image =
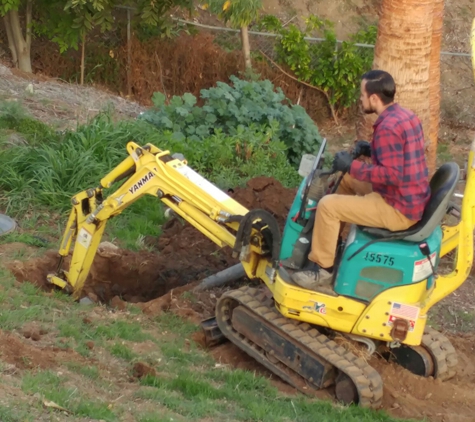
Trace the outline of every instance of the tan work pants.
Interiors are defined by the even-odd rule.
[[[404,230],[414,225],[417,221],[410,220],[397,210],[385,202],[381,195],[373,191],[370,183],[359,181],[347,174],[343,178],[335,194],[324,196],[318,203],[312,237],[312,247],[308,258],[323,268],[331,268],[334,263],[339,233],[341,229],[341,223],[347,223],[388,229],[392,231]]]

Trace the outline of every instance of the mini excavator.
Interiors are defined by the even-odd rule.
[[[333,386],[336,398],[344,403],[376,408],[382,404],[383,384],[379,373],[360,356],[334,340],[337,335],[364,347],[370,354],[378,352],[418,375],[446,380],[454,375],[457,358],[454,348],[445,336],[426,325],[428,311],[437,303],[459,287],[468,277],[472,266],[475,201],[475,140],[470,149],[462,206],[458,207],[452,201],[461,174],[458,164],[451,162],[443,164],[431,179],[431,197],[421,221],[406,231],[393,232],[383,229],[352,225],[346,240],[339,243],[332,289],[317,291],[304,290],[292,281],[292,272],[306,265],[316,207],[322,196],[333,191],[341,178],[324,169],[322,159],[326,145],[324,139],[310,171],[302,181],[294,200],[282,235],[273,214],[261,209],[248,210],[188,166],[187,161],[149,144],[141,146],[131,141],[127,145],[128,157],[100,181],[100,186],[83,191],[72,198],[72,209],[59,249],[60,261],[56,272],[47,276],[48,281],[79,299],[107,222],[144,195],[156,196],[169,208],[221,247],[229,246],[242,264],[249,279],[261,281],[260,288],[246,286],[224,293],[216,303],[214,324],[206,324],[207,335],[214,338],[218,332],[286,382],[305,393]],[[452,251],[456,254],[454,269],[447,275],[438,274],[440,259]],[[455,210],[459,221],[449,226],[442,221]],[[105,198],[103,190],[123,180],[121,186]],[[72,247],[72,259],[68,270],[63,269],[63,258],[69,255]]]
[[[309,172],[303,179],[293,202],[282,235],[273,214],[261,209],[248,210],[189,167],[186,160],[150,144],[140,146],[133,142],[127,144],[128,157],[100,181],[100,186],[79,193],[72,198],[72,209],[59,249],[60,260],[56,272],[47,276],[47,281],[79,299],[107,222],[144,195],[157,196],[167,207],[221,247],[229,246],[242,264],[249,279],[258,281],[261,288],[246,286],[223,293],[216,304],[215,317],[202,325],[211,342],[222,336],[229,340],[283,380],[306,394],[332,386],[337,399],[346,404],[353,403],[363,407],[380,408],[383,395],[383,383],[379,373],[347,344],[335,341],[339,336],[364,347],[369,355],[376,353],[420,376],[448,380],[456,374],[457,355],[448,338],[426,324],[429,309],[461,286],[469,277],[473,260],[473,237],[475,218],[475,139],[471,145],[464,178],[456,162],[445,163],[430,177],[431,196],[420,221],[407,230],[394,232],[379,228],[352,225],[346,239],[339,242],[331,287],[313,291],[303,289],[292,281],[292,272],[306,265],[316,209],[320,198],[335,191],[342,175],[336,177],[323,168],[324,140]],[[453,267],[445,272],[440,259],[453,254]],[[123,180],[121,186],[106,198],[102,192]],[[72,258],[68,271],[62,268],[64,259],[72,248]],[[475,19],[472,24],[472,58],[475,57]],[[465,180],[464,194],[456,193],[457,183]],[[457,196],[463,198],[460,208],[452,199]],[[457,222],[448,224],[454,214]]]

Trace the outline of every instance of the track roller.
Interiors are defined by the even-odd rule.
[[[426,327],[422,340],[421,345],[416,347],[403,345],[397,348],[391,350],[391,359],[414,374],[425,377],[431,376],[445,381],[453,377],[456,373],[455,368],[458,362],[456,352],[449,339],[439,332],[430,327]]]

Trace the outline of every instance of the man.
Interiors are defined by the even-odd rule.
[[[336,193],[322,198],[318,204],[312,238],[311,251],[309,255],[310,265],[300,271],[294,273],[293,280],[302,287],[313,290],[320,286],[331,285],[334,261],[341,223],[350,223],[367,226],[384,228],[394,231],[407,229],[420,220],[430,196],[428,173],[424,152],[424,137],[421,122],[415,114],[394,102],[396,89],[394,80],[390,74],[381,70],[372,70],[362,76],[360,91],[360,99],[363,110],[368,114],[375,113],[379,116],[375,122],[372,143],[358,141],[355,146],[354,156],[362,155],[371,158],[372,164],[356,160],[346,151],[337,152],[333,164],[333,171],[346,172]]]

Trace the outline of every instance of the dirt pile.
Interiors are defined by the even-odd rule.
[[[46,347],[39,346],[31,342],[22,341],[19,337],[11,333],[0,331],[0,350],[1,360],[11,366],[9,366],[1,371],[4,373],[9,370],[14,372],[20,369],[38,369],[36,368],[47,369],[54,368],[65,362],[73,360],[78,362],[85,363],[86,361],[83,357],[73,350],[50,346]],[[24,338],[28,338],[25,334]]]
[[[280,182],[272,178],[266,177],[258,177],[248,181],[246,188],[237,188],[231,195],[235,200],[244,206],[249,209],[263,209],[273,214],[282,229],[296,194],[297,189],[288,189],[282,186]]]
[[[147,244],[153,248],[152,252],[142,251],[138,253],[120,249],[106,242],[101,245],[95,257],[93,265],[85,284],[83,293],[92,299],[108,303],[116,296],[128,302],[136,303],[149,301],[158,298],[157,304],[147,303],[149,311],[167,308],[168,304],[166,295],[169,291],[199,280],[238,263],[237,259],[232,258],[230,248],[220,248],[192,226],[176,218],[167,222],[163,227],[163,233],[159,238],[147,238]],[[249,209],[262,208],[272,213],[277,218],[282,228],[295,194],[294,190],[285,188],[276,180],[266,177],[259,177],[249,181],[247,187],[237,189],[229,194]],[[18,281],[29,281],[43,288],[49,289],[46,279],[47,274],[55,271],[58,261],[57,251],[50,251],[45,256],[26,262],[14,261],[8,265]],[[68,269],[70,261],[68,257],[63,268]]]

